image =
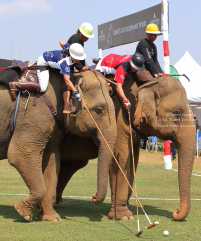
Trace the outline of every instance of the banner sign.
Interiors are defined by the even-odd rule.
[[[162,4],[159,4],[147,9],[141,11],[109,22],[99,25],[98,26],[98,49],[106,49],[138,41],[146,37],[145,31],[148,24],[153,23],[157,24],[159,27],[160,32],[161,30],[161,20]]]

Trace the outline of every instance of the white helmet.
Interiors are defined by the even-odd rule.
[[[82,24],[81,25],[79,28],[80,31],[85,37],[90,38],[94,38],[94,30],[93,26],[89,23],[86,22]]]
[[[80,60],[84,60],[86,57],[86,53],[85,55],[84,49],[81,44],[75,43],[74,43],[70,46],[69,50],[71,57],[73,57],[75,59]]]

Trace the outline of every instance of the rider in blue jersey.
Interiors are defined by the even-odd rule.
[[[68,88],[64,91],[63,95],[64,101],[64,108],[63,113],[65,114],[69,114],[74,112],[70,109],[69,103],[70,91],[72,91],[75,97],[79,99],[81,97],[80,96],[70,79],[70,69],[73,68],[74,64],[79,62],[80,60],[84,60],[86,57],[86,53],[85,55],[84,49],[80,44],[76,43],[75,43],[71,45],[67,43],[66,43],[63,50],[49,51],[45,52],[38,58],[37,65],[42,66],[49,66],[53,68],[60,69],[60,73],[63,74],[65,83]],[[49,71],[48,69],[43,71],[37,70],[37,74],[39,82],[40,83],[26,82],[12,82],[12,89],[30,90],[32,91],[39,92],[45,92],[47,89],[49,81]]]

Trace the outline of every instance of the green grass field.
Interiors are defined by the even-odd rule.
[[[164,164],[163,159],[163,152],[147,152],[142,150],[140,154],[140,164],[137,171],[137,188],[139,199],[152,222],[159,221],[159,225],[149,230],[143,228],[149,224],[141,209],[139,209],[140,226],[144,233],[138,237],[134,236],[137,231],[137,224],[136,219],[132,221],[111,221],[107,217],[110,207],[110,189],[108,188],[107,198],[101,205],[92,204],[91,197],[96,192],[96,172],[97,160],[90,160],[88,166],[76,173],[65,190],[64,195],[64,201],[62,206],[55,205],[55,208],[62,218],[62,222],[41,222],[36,219],[38,210],[35,211],[33,221],[29,224],[19,216],[13,207],[14,202],[26,196],[29,192],[26,186],[16,170],[8,164],[7,160],[0,161],[0,240],[73,240],[135,240],[200,240],[201,230],[201,195],[200,184],[201,176],[192,175],[191,188],[191,211],[185,221],[179,222],[172,221],[172,212],[179,207],[178,174],[176,171],[163,169]],[[195,158],[193,174],[201,174],[201,158]],[[135,214],[135,200],[133,196],[130,202]],[[163,233],[164,229],[169,231],[169,236],[164,237]],[[177,160],[173,162],[173,169],[177,169]],[[152,166],[162,167],[162,168],[156,168]]]

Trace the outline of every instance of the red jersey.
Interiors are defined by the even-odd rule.
[[[105,66],[106,67],[116,69],[115,80],[116,81],[120,83],[124,84],[124,80],[126,77],[126,76],[130,70],[130,66],[129,62],[132,56],[133,55],[124,55],[108,54],[102,61],[101,66]]]

